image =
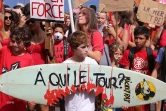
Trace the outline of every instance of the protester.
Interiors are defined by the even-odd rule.
[[[123,55],[124,51],[124,46],[117,42],[113,42],[109,47],[109,54],[111,59],[112,67],[121,67],[119,62],[120,62],[121,59]]]
[[[98,22],[98,30],[101,34],[103,36],[104,44],[103,55],[101,57],[100,63],[98,64],[103,65],[111,66],[109,65],[111,65],[111,61],[109,56],[108,45],[106,42],[107,41],[107,37],[106,37],[104,32],[103,34],[103,28],[108,25],[109,25],[110,18],[109,17],[108,13],[104,12],[98,12],[97,16]]]
[[[4,31],[2,39],[1,37],[1,42],[2,46],[7,46],[9,44],[9,40],[10,34],[11,33],[10,30],[11,26],[13,22],[13,16],[12,11],[8,10],[5,10],[4,17]]]
[[[31,47],[30,45],[27,49],[27,51],[30,53],[34,60],[34,65],[45,64],[46,56],[45,46],[45,42],[43,41],[45,41],[46,33],[41,29],[40,25],[40,21],[39,21],[35,19],[30,18],[30,4],[26,4],[28,5],[25,5],[24,10],[24,14],[26,17],[26,26],[30,28],[33,34],[33,36],[31,40]],[[49,107],[45,105],[36,105],[36,107],[31,104],[28,104],[28,110],[31,111],[35,110],[36,109],[38,111],[48,111],[49,109]]]
[[[151,48],[152,47],[154,49],[160,49],[162,47],[166,46],[166,16],[164,22],[163,26],[160,26],[157,30],[155,34],[153,39],[152,40]]]
[[[86,33],[90,39],[89,45],[88,56],[94,59],[99,63],[103,52],[103,40],[101,35],[100,32],[97,31],[97,20],[96,15],[93,9],[87,7],[83,7],[79,12],[76,19],[76,30],[82,31]]]
[[[77,31],[75,32],[69,36],[68,41],[72,50],[74,51],[74,55],[70,58],[64,61],[63,63],[73,63],[80,64],[78,63],[87,64],[93,64],[97,65],[97,62],[93,59],[89,57],[87,57],[88,53],[88,49],[89,37],[84,33],[80,31]],[[65,97],[65,110],[68,111],[94,111],[95,109],[95,96],[93,91],[89,92],[82,92],[76,91],[76,93]]]
[[[125,28],[125,19],[124,19],[125,17],[124,12],[113,12],[112,17],[113,18],[111,18],[113,22],[112,26],[110,25],[107,26],[104,30],[109,33],[110,40],[109,41],[109,46],[112,42],[116,41],[116,40],[124,46],[125,50],[127,49],[129,40],[128,33],[128,32]],[[117,35],[116,32],[116,27],[117,29]]]
[[[53,33],[54,39],[54,49],[56,61],[59,63],[62,63],[67,57],[68,59],[68,52],[69,54],[68,50],[69,48],[68,44],[67,39],[65,36],[66,29],[65,26],[67,25],[63,24],[57,23],[53,26],[53,30],[54,34]]]
[[[34,63],[32,56],[28,53],[27,53],[26,49],[30,44],[30,42],[32,35],[28,28],[24,27],[19,27],[21,28],[17,28],[12,32],[11,33],[10,38],[10,42],[9,46],[5,46],[1,49],[0,50],[0,70],[1,70],[0,74],[2,74],[2,75],[9,71],[11,71],[20,68],[33,65]],[[1,92],[0,93],[0,111],[26,111],[26,102],[15,98],[11,96],[9,96]]]
[[[134,31],[134,40],[136,45],[137,46],[131,49],[125,51],[123,56],[120,62],[121,65],[126,69],[132,70],[138,72],[151,76],[152,71],[154,66],[154,61],[157,55],[157,53],[153,50],[149,48],[146,47],[146,43],[149,38],[150,34],[150,30],[144,26],[138,26],[140,27],[136,27]],[[142,111],[149,111],[150,109],[150,105],[148,104],[149,105],[145,105],[134,107],[130,107],[132,108],[127,109],[127,111],[131,111],[133,110],[137,111],[138,109]],[[131,56],[132,54],[132,58]]]

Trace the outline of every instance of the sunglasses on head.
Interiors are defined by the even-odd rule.
[[[7,19],[12,20],[12,16],[6,16],[5,15],[4,20],[9,20]]]
[[[35,20],[33,19],[28,19],[30,20],[26,21],[26,24],[29,25],[29,23],[35,23]]]

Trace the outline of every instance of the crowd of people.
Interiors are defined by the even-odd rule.
[[[45,21],[30,18],[30,4],[26,4],[25,6],[17,5],[11,8],[7,5],[4,5],[4,31],[1,31],[0,40],[0,68],[2,76],[7,72],[16,69],[28,66],[51,63],[75,63],[90,64],[103,65],[122,68],[139,72],[158,79],[165,82],[165,75],[166,71],[164,67],[166,66],[166,17],[162,26],[157,26],[142,22],[137,19],[136,15],[138,8],[136,4],[133,11],[105,12],[97,12],[95,5],[87,6],[80,6],[78,10],[73,12],[76,31],[72,33],[70,17],[68,13],[64,13],[64,23],[54,22],[50,22],[50,27],[47,29]],[[123,106],[120,108],[111,109],[103,107],[100,95],[96,98],[93,91],[89,93],[76,91],[76,93],[59,100],[59,106],[61,111],[104,111],[108,110],[121,111],[150,111],[150,104],[132,107]],[[54,111],[56,107],[38,104],[32,101],[27,102],[13,97],[0,92],[0,111]],[[50,33],[53,44],[54,54],[50,54],[51,51],[45,49],[45,39]],[[155,111],[160,111],[164,109],[163,101],[158,101],[156,104]]]

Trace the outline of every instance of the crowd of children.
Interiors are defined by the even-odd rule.
[[[76,31],[71,34],[71,21],[68,13],[65,13],[64,18],[64,23],[50,22],[51,32],[45,31],[45,22],[30,18],[30,4],[26,4],[25,6],[17,5],[12,9],[8,6],[4,4],[4,30],[0,39],[0,74],[4,74],[9,71],[28,66],[43,64],[47,64],[46,59],[48,55],[52,63],[75,63],[103,65],[128,69],[148,75],[166,82],[165,75],[166,71],[164,67],[166,66],[166,16],[165,18],[163,26],[150,27],[149,24],[138,21],[137,16],[136,18],[137,7],[134,7],[134,11],[108,12],[97,12],[94,6],[89,7],[81,6],[77,11],[73,11]],[[100,100],[100,97],[95,97],[93,91],[89,93],[76,91],[76,93],[66,97],[60,101],[60,111],[98,111],[103,108],[99,108],[102,104],[96,105],[96,98]],[[0,111],[55,111],[55,107],[51,107],[44,105],[36,104],[33,102],[27,102],[15,98],[0,92]],[[150,111],[150,104],[146,105],[131,107],[122,106],[122,108],[108,109],[106,110],[123,111]],[[45,38],[48,34],[52,35],[54,57],[48,54],[49,53],[45,48]],[[160,100],[156,105],[156,111],[163,110],[163,106]]]

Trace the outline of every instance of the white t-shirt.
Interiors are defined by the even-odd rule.
[[[76,91],[76,93],[65,97],[65,111],[94,111],[95,109],[95,96],[93,91],[89,92],[91,93],[83,92]],[[86,57],[84,61],[80,62],[78,62],[74,61],[70,58],[64,61],[63,63],[76,63],[91,64],[97,64],[95,65],[99,64],[93,59],[88,57]]]

